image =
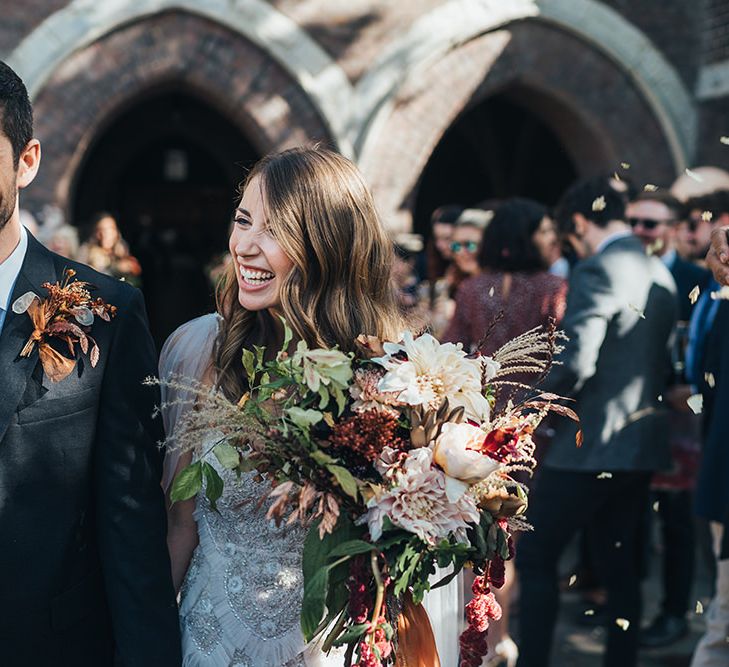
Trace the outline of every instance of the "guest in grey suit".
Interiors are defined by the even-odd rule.
[[[572,220],[588,256],[571,273],[566,313],[562,325],[570,340],[546,381],[545,390],[573,397],[583,433],[582,446],[576,444],[577,427],[566,420],[559,422],[534,488],[529,515],[535,530],[522,536],[517,559],[521,585],[520,667],[548,666],[559,599],[557,565],[564,548],[579,530],[589,525],[600,544],[598,568],[608,594],[607,609],[609,621],[604,666],[636,666],[641,609],[640,585],[641,535],[651,473],[671,464],[665,432],[667,419],[659,400],[666,381],[670,339],[677,312],[674,280],[660,259],[648,257],[624,220],[626,200],[617,183],[607,178],[598,178],[572,186],[558,206],[557,216]]]

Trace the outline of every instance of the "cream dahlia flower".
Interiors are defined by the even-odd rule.
[[[390,489],[369,500],[366,518],[372,540],[381,538],[384,518],[388,517],[394,525],[419,536],[424,542],[434,545],[452,535],[460,542],[467,542],[466,531],[469,523],[479,522],[479,512],[473,499],[465,493],[455,502],[451,502],[446,494],[444,473],[433,466],[433,454],[430,448],[419,448],[410,451],[402,462],[389,461],[398,467],[385,476],[394,483]]]
[[[464,407],[466,418],[480,422],[488,421],[490,412],[489,403],[482,393],[482,359],[469,359],[460,344],[446,343],[442,344],[429,334],[414,338],[411,332],[404,332],[402,344],[384,343],[385,356],[372,359],[386,368],[387,372],[378,385],[380,392],[394,392],[399,400],[410,405],[423,405],[435,410],[446,397],[451,408]],[[495,372],[499,365],[489,359],[486,366],[487,375]]]

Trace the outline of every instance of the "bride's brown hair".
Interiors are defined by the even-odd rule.
[[[306,341],[310,347],[337,346],[342,350],[353,351],[355,338],[363,333],[396,340],[405,323],[398,307],[391,279],[393,248],[377,214],[372,196],[356,166],[341,155],[321,147],[293,148],[265,157],[251,170],[241,191],[256,177],[260,177],[268,228],[294,266],[282,282],[280,290],[280,311],[297,339]],[[215,364],[218,385],[229,399],[236,400],[247,390],[243,375],[242,354],[244,347],[268,342],[266,333],[272,331],[271,315],[245,310],[238,301],[238,285],[234,262],[228,269],[217,290],[217,308],[223,319],[216,347]]]

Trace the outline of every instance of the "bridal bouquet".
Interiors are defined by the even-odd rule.
[[[535,467],[533,433],[549,410],[577,419],[554,395],[530,391],[522,401],[507,400],[503,393],[529,390],[522,379],[531,373],[537,382],[549,370],[561,336],[553,328],[532,330],[506,344],[492,357],[467,354],[461,346],[406,332],[398,343],[360,336],[358,354],[346,354],[336,349],[310,349],[302,341],[289,353],[291,335],[287,328],[283,349],[270,361],[261,347],[244,351],[243,363],[250,389],[221,419],[223,399],[212,399],[218,407],[189,412],[189,429],[214,427],[221,437],[211,448],[223,468],[259,474],[271,481],[269,518],[309,527],[303,554],[304,593],[300,625],[307,641],[319,637],[325,651],[334,646],[347,646],[346,664],[367,667],[392,664],[416,664],[407,658],[423,651],[423,632],[428,633],[427,616],[419,605],[428,589],[447,584],[468,563],[476,574],[472,599],[466,607],[468,626],[460,638],[462,667],[479,665],[485,652],[488,622],[502,614],[491,589],[504,585],[504,562],[513,556],[512,531],[529,528],[522,516],[527,506],[527,489],[513,474]],[[200,459],[179,473],[172,489],[172,500],[188,499],[203,490],[214,505],[224,486],[214,466]],[[443,580],[430,585],[437,566],[446,570]]]

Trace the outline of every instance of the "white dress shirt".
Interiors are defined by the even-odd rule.
[[[17,246],[6,260],[0,264],[0,332],[2,331],[3,325],[8,311],[11,306],[11,300],[14,288],[16,282],[24,261],[28,245],[28,237],[27,232],[24,226],[20,224],[20,240]]]

